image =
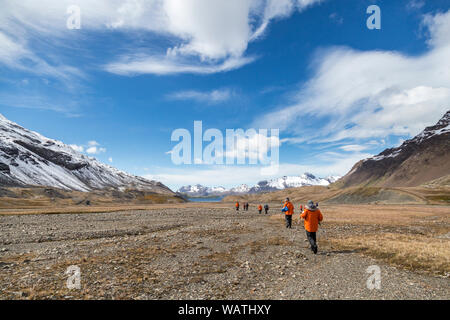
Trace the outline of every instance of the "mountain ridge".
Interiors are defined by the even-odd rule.
[[[411,187],[418,186],[450,174],[450,109],[435,125],[427,127],[423,131],[413,138],[405,141],[398,147],[387,149],[377,155],[370,158],[359,161],[353,167],[336,185],[343,187],[360,186],[392,187]]]
[[[179,188],[177,192],[180,193],[195,197],[210,196],[222,196],[246,194],[251,194],[276,191],[303,186],[318,186],[316,185],[326,186],[337,181],[341,177],[335,176],[331,176],[324,178],[318,178],[310,173],[305,173],[299,176],[282,176],[284,177],[268,180],[263,180],[252,186],[244,184],[228,189],[220,186],[214,187],[209,187],[198,184],[196,185],[190,185]]]
[[[174,194],[169,188],[159,182],[132,175],[101,162],[94,158],[86,156],[60,141],[45,137],[39,133],[24,128],[0,114],[0,186],[9,187],[42,186],[59,188],[60,189],[87,192],[95,190],[110,189],[122,190],[131,189],[167,194]]]

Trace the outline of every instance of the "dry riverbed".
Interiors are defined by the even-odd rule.
[[[222,205],[190,205],[173,208],[154,208],[150,210],[79,214],[0,215],[0,299],[450,299],[449,260],[449,220],[450,211],[449,207],[339,206],[323,208],[325,220],[319,233],[319,255],[313,255],[308,247],[302,225],[294,224],[293,230],[286,230],[281,215],[258,215],[254,210],[238,213]],[[81,289],[69,290],[66,286],[68,266],[78,266],[81,271]],[[372,275],[366,272],[368,267],[377,264],[381,269],[381,289],[368,290],[366,281]],[[386,215],[391,211],[397,215]]]

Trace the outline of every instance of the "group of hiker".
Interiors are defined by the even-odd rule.
[[[244,211],[248,211],[249,207],[249,203],[244,203],[243,205],[243,209]],[[236,202],[235,208],[236,206],[236,211],[239,211],[240,207],[240,203],[238,202]]]
[[[312,250],[314,254],[317,254],[318,249],[316,235],[318,228],[320,224],[323,219],[323,215],[318,207],[318,203],[315,203],[311,200],[309,200],[306,205],[304,209],[302,205],[300,205],[300,212],[301,210],[300,219],[303,219],[307,238],[311,246],[311,250]],[[292,229],[292,217],[294,214],[294,206],[287,197],[283,206],[282,210],[285,214],[286,228]]]
[[[268,214],[269,208],[268,204],[265,204],[264,207],[261,205],[258,206],[259,215],[260,214],[261,214],[263,209],[265,210],[265,214]],[[247,202],[243,204],[243,209],[244,211],[248,211],[249,207],[249,203]],[[240,203],[238,202],[237,201],[235,205],[236,211],[239,211],[240,207]]]
[[[323,219],[323,216],[319,208],[319,204],[309,200],[305,206],[300,205],[299,209],[301,213],[299,219],[303,220],[307,238],[311,246],[311,250],[316,255],[318,250],[316,234],[318,230],[320,224]],[[288,197],[286,198],[283,206],[281,210],[285,215],[286,228],[291,229],[292,227],[292,218],[294,214],[294,206]],[[264,208],[261,204],[257,207],[259,214],[262,214],[262,210],[265,209],[265,214],[268,214],[269,208],[268,204],[264,204]],[[243,203],[244,211],[248,211],[249,207],[248,202]],[[237,211],[239,211],[240,203],[236,202],[235,206]]]
[[[264,207],[265,214],[268,214],[269,208],[268,204],[265,204]],[[258,208],[259,214],[261,214],[263,209],[262,205],[259,205]]]

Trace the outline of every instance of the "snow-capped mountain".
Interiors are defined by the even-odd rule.
[[[361,161],[356,164],[347,175],[338,182],[345,187],[354,186],[365,186],[402,187],[418,186],[422,184],[445,176],[450,174],[450,111],[446,111],[448,112],[440,119],[436,125],[428,127],[415,137],[402,143],[399,147],[388,149],[373,157]]]
[[[340,177],[336,176],[332,176],[325,178],[318,178],[309,173],[305,173],[299,176],[286,176],[276,179],[260,181],[256,185],[251,187],[245,184],[240,185],[229,189],[222,187],[207,187],[200,185],[181,187],[178,192],[192,196],[218,196],[236,194],[257,193],[274,191],[305,186],[326,186],[337,181]]]
[[[238,194],[239,193],[248,193],[250,192],[252,188],[245,184],[242,184],[238,186],[230,189],[230,193],[234,193]]]
[[[109,188],[120,190],[124,188],[170,194],[173,192],[162,184],[158,182],[131,175],[77,152],[69,146],[59,141],[47,138],[38,133],[28,130],[9,120],[0,114],[0,186],[48,186],[67,190],[88,191]]]
[[[209,188],[199,184],[195,185],[190,185],[181,187],[178,191],[180,193],[187,194],[193,196],[208,196],[211,192],[212,194],[212,188]]]
[[[285,176],[280,178],[267,181],[261,181],[253,188],[252,192],[263,192],[281,190],[289,188],[293,188],[305,186],[326,186],[337,181],[341,177],[335,176],[330,176],[326,178],[319,178],[310,173],[305,173],[299,176]]]
[[[224,195],[230,192],[229,191],[229,190],[223,187],[217,186],[219,187],[208,187],[199,184],[195,185],[192,185],[184,186],[178,189],[178,193],[186,194],[190,196],[195,196],[197,197],[215,195]]]

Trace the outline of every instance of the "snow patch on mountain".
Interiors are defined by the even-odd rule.
[[[250,192],[251,188],[247,185],[246,184],[242,184],[238,186],[230,189],[230,192],[233,193],[246,193]]]
[[[394,148],[387,149],[379,154],[375,156],[363,160],[363,162],[372,161],[381,161],[385,159],[391,158],[395,158],[403,154],[404,150],[411,146],[418,145],[429,139],[433,138],[433,137],[449,133],[450,131],[450,110],[436,123],[436,125],[425,128],[423,131],[413,138],[408,140],[404,141],[401,146]]]
[[[0,115],[0,169],[0,185],[7,186],[48,186],[67,190],[86,191],[108,188],[126,188],[167,193],[171,193],[170,189],[158,182],[131,175],[78,152],[71,147],[59,141],[47,138],[40,134],[26,129]]]
[[[208,187],[200,185],[188,186],[181,187],[178,192],[192,196],[211,196],[215,195],[219,196],[224,195],[268,192],[306,186],[326,186],[337,181],[341,177],[337,176],[331,176],[324,178],[318,178],[310,173],[305,173],[299,176],[285,176],[280,178],[269,180],[260,181],[255,185],[251,187],[245,184],[240,185],[229,189],[222,187]]]

